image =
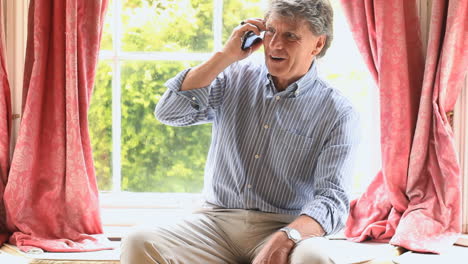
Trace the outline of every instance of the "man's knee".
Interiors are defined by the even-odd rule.
[[[153,233],[155,232],[150,232],[143,230],[138,230],[140,231],[135,231],[131,233],[122,239],[122,249],[140,250],[144,250],[148,245],[149,244],[153,244],[155,243],[157,239],[157,235]]]
[[[134,264],[139,263],[150,264],[159,264],[166,263],[162,258],[160,251],[157,247],[159,237],[156,232],[150,232],[142,230],[140,231],[136,231],[130,234],[123,239],[121,243],[121,264]]]
[[[303,241],[296,245],[296,246],[291,254],[290,259],[290,264],[331,264],[335,263],[330,259],[329,251],[331,250],[328,247],[328,239],[321,237],[316,237],[314,238],[310,238]]]

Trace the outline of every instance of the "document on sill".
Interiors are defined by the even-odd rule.
[[[468,248],[461,246],[453,246],[438,254],[418,253],[409,251],[399,256],[393,258],[393,262],[399,264],[411,264],[415,263],[434,264],[446,263],[447,264],[464,264],[468,263]]]
[[[330,240],[331,243],[327,243],[331,248],[327,249],[328,254],[335,264],[353,264],[364,263],[368,261],[375,260],[391,260],[395,253],[395,247],[387,243],[366,242],[358,243],[345,240]]]

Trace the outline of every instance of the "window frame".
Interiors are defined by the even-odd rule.
[[[123,35],[123,29],[121,16],[117,15],[122,13],[122,0],[113,0],[109,8],[113,8],[112,51],[105,50],[100,51],[99,58],[101,60],[111,61],[111,65],[113,73],[112,78],[112,167],[112,192],[122,192],[122,177],[120,163],[121,165],[121,70],[120,63],[127,61],[195,61],[205,61],[210,57],[211,53],[192,53],[170,52],[134,52],[122,51],[121,42]],[[222,19],[223,1],[213,0],[213,10],[214,14],[213,18],[214,50],[218,50],[222,48]],[[178,194],[174,194],[175,198]]]
[[[23,85],[25,54],[27,39],[27,23],[29,0],[7,0],[2,2],[3,6],[5,40],[6,50],[6,60],[9,83],[10,87],[12,111],[12,124],[10,148],[10,157],[12,156],[14,147],[16,142],[19,129],[22,107],[22,89]]]
[[[468,234],[468,75],[466,75],[464,80],[461,85],[462,85],[461,91],[454,109],[454,116],[453,123],[455,142],[455,146],[457,150],[459,157],[460,168],[462,189],[462,195],[461,199],[462,205],[462,233]]]
[[[123,13],[123,0],[112,0],[112,4],[108,6],[113,10],[112,44],[112,50],[101,50],[99,56],[99,60],[108,62],[112,69],[112,151],[112,173],[111,178],[112,185],[111,189],[105,191],[118,192],[126,192],[122,190],[121,155],[121,138],[122,134],[121,121],[121,68],[120,63],[128,61],[138,61],[142,62],[147,61],[199,61],[200,63],[209,59],[214,51],[222,49],[223,45],[222,41],[223,33],[223,0],[211,0],[213,3],[213,25],[212,23],[214,47],[211,52],[160,52],[122,51],[123,28],[122,21],[120,14]],[[246,59],[256,62],[263,61],[263,54],[256,52]],[[352,197],[358,197],[366,188],[361,188],[352,193]],[[174,193],[174,199],[177,199],[177,193]],[[319,64],[323,63],[319,60]]]

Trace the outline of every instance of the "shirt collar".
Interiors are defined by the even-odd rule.
[[[302,94],[306,91],[310,89],[317,78],[317,70],[316,61],[314,60],[308,72],[298,80],[295,82],[291,84],[283,91],[280,93],[284,93],[295,96],[298,96]],[[274,92],[277,92],[275,88],[274,89],[274,84],[272,76],[269,73],[267,68],[266,72],[265,85],[271,84],[270,85],[270,87],[276,91]]]

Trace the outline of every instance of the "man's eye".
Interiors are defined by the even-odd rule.
[[[297,40],[298,38],[296,34],[292,33],[287,33],[286,36],[289,40]]]
[[[275,33],[274,29],[270,29],[272,28],[266,30],[267,35],[268,34],[274,34]]]

